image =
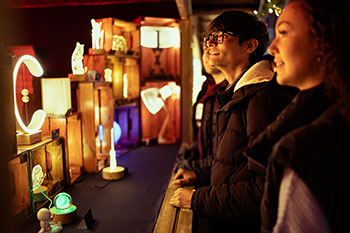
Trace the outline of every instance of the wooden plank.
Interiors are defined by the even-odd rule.
[[[95,134],[96,136],[95,127],[94,101],[93,94],[94,94],[93,87],[93,83],[79,83],[79,92],[80,94],[79,98],[80,102],[79,106],[81,108],[79,109],[82,114],[82,121],[83,143],[84,166],[85,172],[97,172],[96,149],[96,141]]]
[[[177,221],[175,233],[192,233],[192,227],[193,211],[190,209],[181,208],[179,212]]]
[[[181,118],[182,120],[181,125],[182,139],[182,143],[187,143],[191,144],[193,140],[192,124],[191,120],[192,110],[192,95],[193,83],[192,52],[191,44],[192,40],[192,33],[191,16],[187,19],[183,19],[180,21],[181,31],[181,92]]]
[[[192,4],[191,0],[176,0],[176,3],[178,8],[179,14],[181,18],[186,18],[192,15]]]
[[[173,174],[170,180],[161,208],[155,227],[153,233],[172,233],[173,231],[177,213],[177,208],[170,206],[169,203],[170,199],[174,192],[180,186],[172,184],[171,181],[173,178],[174,174]]]
[[[193,213],[191,209],[179,208],[172,207],[169,203],[173,193],[181,186],[172,184],[171,181],[173,180],[174,174],[173,174],[170,180],[166,194],[164,199],[162,205],[153,233],[192,233],[192,223]],[[185,189],[191,190],[195,187],[192,186],[186,186]]]
[[[178,212],[178,214],[176,222],[176,227],[174,231],[176,233],[192,233],[192,226],[193,212],[191,209],[181,208]],[[194,186],[186,186],[185,189],[192,190],[194,189]]]

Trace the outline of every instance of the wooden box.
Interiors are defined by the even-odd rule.
[[[82,114],[83,145],[84,157],[84,172],[93,173],[97,172],[103,168],[107,159],[109,158],[109,152],[111,147],[110,130],[113,126],[113,96],[111,84],[104,82],[79,82],[78,99],[78,109]],[[100,140],[100,124],[103,128],[103,141]]]
[[[139,64],[140,62],[139,57],[131,56],[126,56],[108,55],[106,62],[106,67],[112,70],[113,95],[113,96],[116,101],[121,100],[131,99],[135,99],[140,97],[140,71]]]
[[[82,132],[82,115],[79,111],[68,116],[56,117],[48,117],[45,122],[42,128],[44,136],[50,136],[52,131],[58,128],[63,141],[65,150],[65,169],[66,179],[68,184],[73,184],[73,182],[83,174],[83,155]]]
[[[42,185],[47,188],[47,196],[51,199],[60,191],[64,188],[65,184],[64,173],[64,152],[62,139],[60,137],[53,140],[50,138],[44,139],[40,142],[29,146],[18,146],[19,151],[26,151],[28,154],[28,172],[27,177],[29,185],[30,191],[29,191],[32,204],[33,214],[37,210],[41,208],[48,200],[40,194],[36,194],[32,191],[33,187],[32,178],[32,170],[36,165],[40,165],[44,174],[45,174],[44,179]],[[38,188],[35,192],[39,192]]]
[[[122,133],[121,136],[120,140],[118,142],[117,147],[121,149],[122,150],[137,146],[140,141],[140,116],[138,103],[133,103],[131,104],[119,106],[115,108],[115,118],[116,122],[120,125]]]
[[[10,190],[11,214],[15,219],[15,223],[20,223],[24,222],[26,218],[32,214],[32,208],[29,188],[28,163],[28,151],[19,151],[19,154],[8,162],[9,175],[10,181]]]
[[[120,51],[116,51],[117,53],[133,55],[138,56],[140,55],[140,35],[139,28],[138,24],[131,22],[124,21],[122,20],[109,17],[109,18],[96,19],[96,22],[102,22],[102,28],[104,31],[104,43],[103,48],[108,54],[111,51],[113,42],[113,36],[117,35],[125,37],[126,43],[126,49],[125,53]]]

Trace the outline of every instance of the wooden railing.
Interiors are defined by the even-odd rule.
[[[170,180],[161,208],[153,233],[192,233],[192,222],[193,214],[191,209],[180,208],[176,208],[169,205],[169,201],[175,190],[181,186],[172,184],[174,174]],[[194,186],[187,186],[186,189],[192,190]]]

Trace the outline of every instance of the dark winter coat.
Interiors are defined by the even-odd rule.
[[[201,121],[201,125],[200,129],[201,131],[201,147],[203,158],[199,160],[198,142],[197,140],[193,143],[191,147],[187,149],[182,152],[183,156],[178,156],[178,162],[175,171],[181,168],[188,170],[192,170],[198,168],[210,166],[213,160],[213,151],[215,151],[215,141],[217,128],[216,125],[216,111],[222,107],[218,101],[217,96],[225,90],[228,84],[228,83],[225,79],[224,81],[215,86],[212,92],[204,99],[203,104],[203,111]],[[200,99],[204,95],[202,91],[207,89],[204,82],[202,90],[199,94],[196,102],[193,107],[193,115],[196,115],[195,110],[198,103]],[[193,123],[196,127],[196,122],[194,119]]]
[[[348,198],[350,194],[347,186],[350,176],[347,170],[349,162],[350,149],[347,145],[350,141],[349,131],[350,125],[339,113],[337,106],[331,103],[324,93],[323,84],[314,88],[300,92],[292,102],[267,129],[256,138],[247,149],[246,154],[254,158],[263,158],[262,164],[268,159],[267,180],[261,208],[262,222],[262,232],[271,232],[276,222],[277,215],[279,188],[285,167],[291,167],[306,184],[318,202],[329,221],[332,232],[341,232],[349,227],[349,202]]]
[[[205,168],[195,170],[200,185],[210,185],[198,188],[193,194],[191,204],[191,208],[201,216],[209,218],[214,228],[213,232],[223,232],[223,228],[229,232],[245,232],[258,231],[260,224],[260,213],[259,209],[263,191],[265,177],[264,173],[249,166],[248,158],[243,155],[243,151],[252,137],[265,129],[268,124],[272,122],[285,106],[289,103],[296,93],[295,89],[279,86],[273,77],[273,72],[269,61],[262,61],[251,67],[243,76],[236,85],[225,91],[221,97],[222,102],[225,104],[217,113],[218,128],[217,137],[217,148],[212,166]]]

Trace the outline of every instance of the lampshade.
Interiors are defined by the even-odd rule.
[[[141,97],[145,105],[149,112],[150,112],[153,114],[155,114],[163,107],[164,103],[164,102],[160,97],[159,89],[157,88],[147,88],[149,89],[142,90],[141,93]]]
[[[47,114],[47,115],[52,116],[64,116],[71,107],[71,93],[70,78],[41,78],[42,100],[42,104],[43,108]]]
[[[162,48],[179,47],[179,43],[180,39],[179,35],[179,31],[177,28],[160,26],[141,26],[140,30],[141,36],[141,46],[149,48]]]
[[[165,85],[161,88],[154,88],[154,87],[146,89],[141,91],[141,97],[146,107],[152,114],[156,114],[164,105],[164,101],[174,93],[172,89],[169,85]]]
[[[174,143],[174,140],[165,137],[166,129],[167,126],[170,118],[170,112],[167,107],[164,101],[169,97],[174,94],[177,94],[178,90],[177,91],[176,85],[172,85],[170,82],[169,85],[164,85],[161,89],[152,87],[141,91],[141,97],[146,107],[150,113],[155,114],[161,109],[163,108],[166,114],[166,115],[162,124],[159,131],[157,141],[158,139],[158,144]]]

